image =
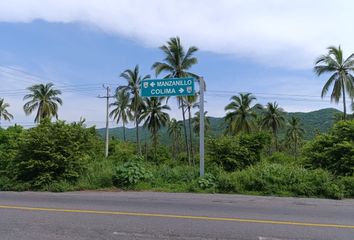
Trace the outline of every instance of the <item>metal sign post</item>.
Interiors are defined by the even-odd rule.
[[[152,97],[175,96],[192,96],[195,94],[194,83],[194,78],[169,78],[165,79],[152,79],[142,80],[141,85],[141,97]],[[199,79],[200,93],[200,146],[200,177],[204,176],[204,128],[205,130],[204,122],[205,118],[204,111],[204,95],[205,85],[204,80],[202,77]]]
[[[205,85],[203,77],[202,76],[199,80],[200,82],[199,87],[200,85],[200,109],[199,107],[200,113],[199,115],[200,119],[200,177],[203,177],[204,175],[204,131],[205,133],[204,128],[205,128],[204,123],[204,95]]]

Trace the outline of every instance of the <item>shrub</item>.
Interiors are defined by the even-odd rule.
[[[269,136],[263,133],[257,133],[259,134],[243,135],[236,137],[232,137],[226,136],[216,139],[210,139],[208,142],[208,157],[210,161],[216,163],[221,166],[227,171],[233,171],[243,169],[248,166],[252,165],[260,161],[260,155],[263,148],[269,139]]]
[[[205,174],[205,176],[204,177],[200,177],[198,180],[198,184],[201,189],[208,189],[213,188],[213,190],[216,186],[216,180],[214,176],[210,174]]]
[[[244,184],[240,179],[240,171],[231,173],[225,172],[217,176],[217,180],[216,178],[217,184],[217,188],[218,192],[225,193],[246,193],[247,191],[246,192]]]
[[[354,198],[354,176],[349,176],[345,177],[342,177],[339,182],[343,185],[344,189],[344,193],[345,197],[349,197]]]
[[[114,159],[110,158],[103,158],[105,157],[98,158],[96,157],[95,159],[91,161],[89,165],[88,164],[87,169],[83,175],[79,179],[77,184],[79,188],[84,189],[94,189],[111,187],[113,186],[112,179],[113,174],[114,166],[118,166],[117,165]]]
[[[176,158],[176,160],[180,163],[184,164],[188,164],[188,156],[186,152],[182,152],[178,153],[178,154]]]
[[[19,146],[21,143],[23,139],[24,131],[22,127],[15,125],[15,126],[7,128],[6,130],[0,128],[0,176],[4,176],[13,177],[13,171],[14,173],[13,166],[13,161],[17,155],[19,150]]]
[[[147,161],[148,161],[155,164],[159,164],[167,162],[171,160],[171,154],[168,148],[164,146],[158,146],[156,149],[156,153],[155,150],[153,147],[146,149],[147,153]]]
[[[128,142],[120,141],[116,141],[118,140],[114,141],[111,141],[110,146],[110,158],[116,163],[122,162],[126,162],[133,157],[136,153],[136,144]]]
[[[345,176],[350,176],[354,174],[354,120],[350,121],[342,121],[337,123],[331,131],[327,134],[318,136],[313,140],[309,142],[305,149],[305,154],[306,160],[311,166],[321,168],[327,169],[336,175]]]
[[[30,189],[30,185],[26,183],[19,183],[12,179],[8,177],[4,176],[0,176],[0,191],[25,191]]]
[[[65,180],[71,182],[76,181],[86,168],[91,156],[93,156],[96,150],[96,145],[97,137],[94,129],[86,129],[80,124],[66,124],[60,121],[52,123],[48,120],[44,120],[38,126],[28,130],[24,135],[24,139],[20,145],[18,155],[14,161],[14,172],[17,180],[28,183],[34,188],[39,188],[51,183]]]
[[[163,182],[170,183],[187,183],[192,181],[198,178],[199,174],[198,169],[195,168],[190,166],[172,166],[164,164],[160,167],[156,169],[156,173],[154,174],[155,178],[160,178]]]
[[[281,152],[275,152],[271,155],[266,157],[265,158],[264,160],[269,163],[289,164],[291,163],[296,164],[302,163],[302,159],[295,159],[294,157]]]
[[[288,195],[295,196],[319,196],[331,198],[343,198],[343,190],[340,185],[336,184],[332,175],[328,171],[320,169],[312,170],[306,169],[302,167],[290,164],[262,163],[255,166],[252,166],[242,171],[238,172],[236,178],[246,191],[254,191],[261,192],[265,194]]]
[[[113,184],[117,187],[130,187],[135,185],[139,182],[145,180],[146,180],[152,177],[151,173],[147,170],[142,161],[141,157],[136,156],[135,158],[128,162],[124,163],[116,168],[115,172],[112,179]]]

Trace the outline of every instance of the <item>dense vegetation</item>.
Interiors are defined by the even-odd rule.
[[[187,156],[181,152],[175,159],[165,146],[159,146],[157,150],[150,146],[142,148],[142,156],[136,156],[136,144],[122,141],[113,141],[110,145],[111,155],[107,158],[103,158],[103,141],[97,136],[95,128],[86,128],[83,123],[77,123],[67,124],[61,121],[53,123],[45,119],[37,127],[30,129],[24,129],[18,126],[0,130],[0,190],[40,190],[61,191],[118,187],[124,189],[166,191],[210,192],[260,194],[287,196],[327,197],[331,198],[354,197],[353,187],[354,183],[353,169],[354,161],[354,121],[338,122],[329,133],[319,135],[313,140],[306,143],[303,155],[297,159],[286,153],[274,152],[269,154],[268,149],[271,139],[271,134],[265,133],[254,133],[235,136],[226,136],[218,138],[210,138],[207,142],[206,170],[207,174],[203,177],[199,177],[198,167],[188,164]]]
[[[51,122],[52,117],[58,119],[58,108],[62,105],[61,92],[52,83],[35,85],[26,89],[30,92],[25,96],[24,112],[28,115],[35,113],[36,126],[28,130],[16,125],[5,129],[0,128],[0,190],[40,190],[59,191],[110,188],[145,190],[237,193],[336,198],[354,197],[354,119],[347,109],[346,100],[354,98],[354,79],[351,73],[354,69],[354,54],[344,61],[341,48],[330,47],[328,54],[321,56],[316,63],[314,70],[319,75],[326,73],[332,74],[325,85],[321,95],[325,96],[331,86],[335,85],[330,98],[336,102],[343,98],[344,111],[334,118],[335,110],[328,109],[306,114],[296,113],[286,113],[277,102],[270,102],[263,106],[258,103],[256,96],[250,93],[240,93],[230,97],[230,103],[225,106],[225,117],[221,119],[205,117],[206,149],[206,175],[199,178],[198,167],[198,145],[200,117],[198,111],[199,94],[176,98],[177,107],[181,110],[182,120],[170,119],[168,111],[172,108],[168,98],[144,98],[140,96],[141,81],[150,77],[140,73],[139,66],[126,70],[120,75],[125,81],[125,85],[117,86],[115,100],[110,106],[110,117],[124,126],[118,137],[111,139],[109,146],[109,156],[104,156],[102,151],[104,143],[95,128],[86,128],[84,119],[77,123],[66,123],[62,121]],[[190,70],[198,61],[194,55],[198,49],[192,46],[186,50],[178,37],[169,39],[166,45],[159,47],[164,55],[163,61],[156,62],[151,66],[156,75],[166,74],[162,77],[194,77],[199,82],[203,80]],[[10,121],[13,117],[8,110],[10,106],[0,98],[0,120]],[[125,125],[134,122],[134,142],[131,137],[131,130],[127,130]]]

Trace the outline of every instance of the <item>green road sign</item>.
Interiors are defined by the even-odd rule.
[[[195,82],[194,78],[170,78],[166,79],[154,79],[142,80],[141,87],[141,97],[152,97],[173,96],[187,96],[195,94],[194,82]]]

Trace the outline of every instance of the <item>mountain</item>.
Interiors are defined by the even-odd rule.
[[[318,133],[324,133],[328,131],[333,125],[335,120],[335,116],[341,113],[339,110],[332,108],[321,109],[321,110],[304,113],[305,112],[289,112],[285,113],[286,119],[290,119],[293,116],[299,118],[302,124],[305,131],[305,139],[310,139],[314,137]],[[207,134],[214,136],[218,136],[222,134],[225,129],[224,118],[209,117],[211,128]],[[110,128],[110,136],[116,139],[123,139],[123,127],[119,127],[115,128]],[[171,140],[168,135],[166,127],[160,130],[160,142],[166,144],[170,144]],[[139,131],[141,138],[142,143],[150,141],[150,135],[149,131],[139,126]],[[128,141],[135,141],[135,128],[126,128],[126,136]],[[102,137],[105,133],[105,128],[102,128],[97,130]],[[280,133],[280,135],[285,135],[285,130],[284,128]]]

